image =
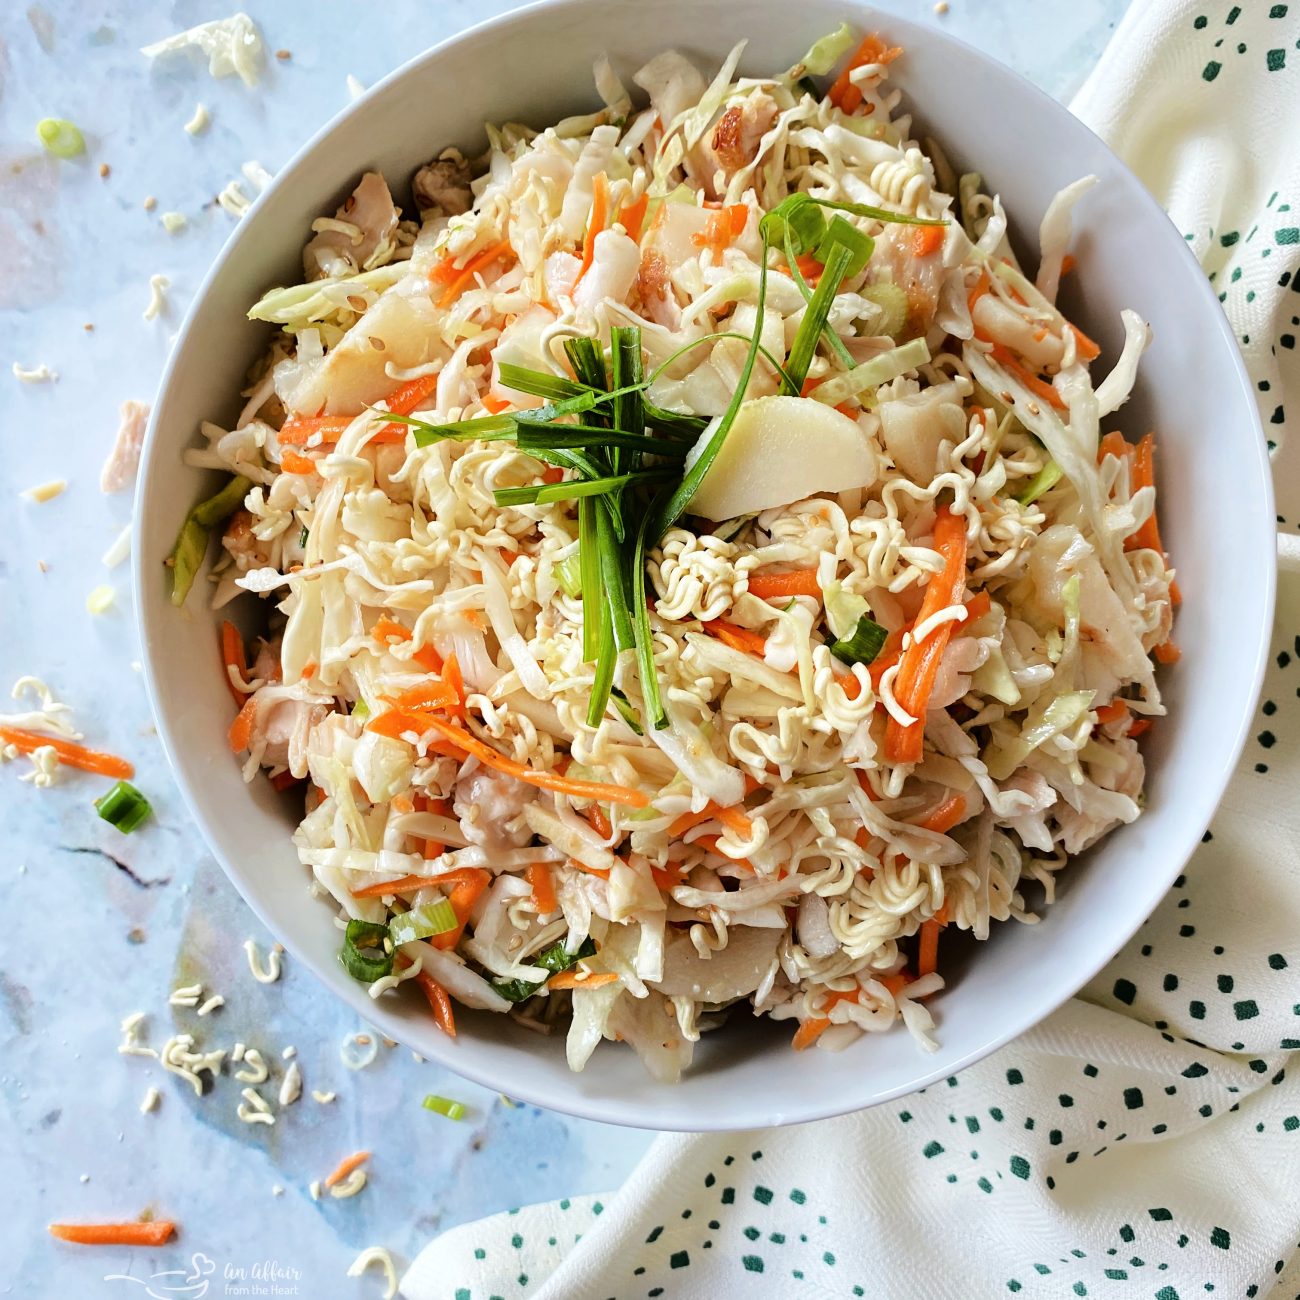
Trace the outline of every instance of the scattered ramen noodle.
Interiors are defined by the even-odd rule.
[[[1176,586],[1156,528],[1152,436],[1133,446],[1103,426],[1128,397],[1149,330],[1125,311],[1123,351],[1095,383],[1098,348],[1055,305],[1070,266],[1071,210],[1093,178],[1063,190],[1043,218],[1037,275],[1021,270],[999,199],[916,140],[890,77],[904,52],[841,28],[782,76],[738,78],[739,46],[711,81],[678,53],[660,53],[635,74],[641,108],[606,60],[595,68],[603,109],[539,131],[514,123],[488,128],[489,151],[474,161],[449,148],[415,173],[405,211],[377,173],[366,173],[342,208],[313,222],[301,284],[270,290],[249,313],[279,327],[230,430],[206,423],[189,463],[234,473],[230,487],[193,508],[170,560],[178,604],[196,578],[209,529],[224,529],[213,604],[253,591],[269,600],[269,628],[250,649],[230,622],[222,630],[223,669],[237,708],[229,739],[251,781],[261,769],[304,807],[294,841],[317,894],[337,904],[343,964],[378,996],[416,985],[449,1035],[456,1005],[510,1015],[536,1032],[566,1031],[569,1065],[580,1071],[602,1038],[630,1043],[657,1078],[677,1079],[702,1035],[736,1005],[790,1025],[796,1047],[837,1047],[900,1021],[930,1048],[944,927],[987,939],[993,921],[1031,921],[1067,860],[1140,812],[1145,770],[1136,739],[1163,712],[1151,658],[1170,663]]]

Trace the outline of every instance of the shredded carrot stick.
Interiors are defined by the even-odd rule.
[[[616,216],[616,222],[622,226],[630,238],[639,243],[645,218],[648,209],[649,197],[647,190],[635,203],[623,205]]]
[[[681,883],[682,877],[681,867],[679,863],[669,862],[666,868],[660,868],[652,865],[650,869],[653,880],[658,889],[666,892]]]
[[[1156,659],[1160,664],[1169,665],[1179,662],[1182,652],[1172,640],[1168,640],[1155,648],[1153,652]]]
[[[1067,275],[1074,269],[1077,264],[1077,259],[1071,254],[1068,253],[1063,256],[1060,274],[1063,277]]]
[[[439,375],[433,374],[412,379],[403,383],[388,396],[387,403],[390,412],[401,415],[409,415],[436,391]]]
[[[48,1231],[55,1238],[75,1244],[156,1247],[166,1244],[176,1232],[176,1223],[168,1220],[153,1220],[145,1222],[111,1223],[55,1223],[48,1225]]]
[[[733,649],[762,657],[765,647],[765,639],[761,634],[721,619],[716,619],[702,624],[705,631]]]
[[[439,950],[450,950],[455,948],[462,937],[465,925],[476,903],[489,886],[492,874],[483,868],[466,868],[456,873],[458,877],[447,897],[458,923],[455,929],[430,937],[430,943]]]
[[[937,919],[932,917],[922,922],[919,931],[917,965],[919,975],[923,976],[934,972],[937,968],[938,943],[941,926]]]
[[[462,868],[436,876],[407,875],[394,880],[370,884],[358,890],[350,891],[353,897],[362,898],[380,897],[386,894],[413,892],[418,889],[441,886],[450,887],[467,884],[476,885],[482,881],[482,868]]]
[[[892,763],[917,762],[922,757],[925,710],[938,673],[939,663],[954,626],[950,621],[939,625],[920,643],[914,641],[902,654],[893,692],[900,706],[917,720],[906,728],[890,715],[886,733],[885,752]],[[943,572],[930,576],[916,621],[919,625],[941,610],[961,600],[965,581],[966,553],[965,520],[945,506],[938,511],[934,528],[934,546],[945,558]]]
[[[851,701],[857,699],[861,693],[861,684],[856,675],[849,673],[834,676],[836,682],[844,692],[846,699]]]
[[[134,775],[134,765],[113,755],[89,749],[72,741],[15,728],[0,726],[0,741],[7,745],[12,745],[26,755],[44,746],[55,749],[61,763],[89,772],[121,779],[128,779]]]
[[[425,971],[421,971],[415,978],[428,999],[435,1021],[441,1030],[450,1037],[456,1037],[457,1031],[451,1001],[444,987]]]
[[[412,661],[431,674],[441,674],[444,667],[443,660],[434,647],[429,645],[425,645],[414,651],[412,655]]]
[[[228,742],[232,752],[239,753],[249,749],[253,721],[256,711],[256,696],[249,696],[228,730]]]
[[[370,1151],[358,1151],[343,1159],[327,1177],[324,1181],[324,1187],[332,1187],[338,1184],[357,1168],[370,1158]]]
[[[609,196],[609,182],[606,173],[602,171],[596,175],[593,181],[593,201],[588,223],[584,237],[580,270],[575,280],[575,285],[581,281],[591,266],[594,259],[595,236],[605,228],[608,218]]]
[[[878,34],[872,33],[865,38],[851,57],[833,83],[827,97],[831,103],[846,113],[853,113],[861,105],[863,98],[862,92],[850,79],[850,73],[857,68],[869,64],[889,64],[904,52],[898,47],[887,47]]]
[[[610,876],[609,869],[596,868],[591,867],[577,859],[572,857],[567,859],[567,865],[572,868],[578,870],[591,874],[603,879],[608,880]]]
[[[554,913],[558,907],[554,883],[549,866],[544,863],[533,863],[527,867],[525,875],[532,892],[533,903],[539,916],[545,916]]]
[[[1134,447],[1126,441],[1118,431],[1112,430],[1100,439],[1097,458],[1099,465],[1108,453],[1123,461],[1134,453]]]
[[[304,456],[290,450],[284,449],[281,455],[281,469],[286,473],[297,475],[313,474],[316,470],[316,463],[312,458]]]
[[[228,620],[224,620],[221,629],[221,651],[227,686],[236,704],[242,707],[247,693],[235,685],[231,672],[233,668],[242,681],[247,678],[247,663],[244,644],[238,629]]]
[[[1054,386],[1032,372],[1016,358],[1006,346],[1001,344],[994,344],[990,356],[1032,393],[1055,408],[1062,410],[1066,409],[1066,403]]]
[[[692,243],[699,248],[711,250],[713,266],[722,265],[724,251],[730,247],[744,230],[748,217],[748,207],[744,204],[734,204],[711,213],[701,231],[691,236]]]
[[[457,657],[453,651],[448,655],[442,670],[442,679],[451,689],[456,697],[456,702],[451,711],[463,721],[466,715],[465,703],[466,695],[464,684]]]
[[[321,442],[334,442],[349,426],[355,418],[351,416],[307,416],[292,414],[286,419],[277,436],[280,447],[306,445],[313,436],[319,435]]]
[[[507,257],[514,258],[514,251],[508,241],[502,241],[472,256],[462,268],[456,269],[453,258],[445,258],[430,271],[430,279],[436,284],[446,285],[445,291],[437,303],[440,308],[448,308],[473,281],[476,274],[498,260]]]
[[[412,640],[412,631],[386,615],[381,615],[371,629],[370,634],[372,638],[382,643],[391,639],[402,641]]]
[[[986,590],[982,589],[965,601],[967,616],[964,626],[974,622],[990,612],[991,606],[991,600]]]
[[[912,236],[912,251],[915,257],[929,256],[938,251],[943,245],[945,237],[945,230],[943,226],[932,225],[915,227]]]
[[[726,861],[745,868],[757,875],[757,869],[748,858],[740,857],[733,857],[723,852],[719,846],[721,836],[711,835],[705,835],[697,838],[694,843],[717,855]]]
[[[1118,722],[1131,716],[1128,705],[1123,699],[1116,699],[1109,703],[1095,708],[1098,724],[1103,726]]]
[[[911,976],[905,970],[878,977],[878,981],[890,992],[892,996],[897,997],[904,987],[911,982]]]
[[[1077,354],[1083,361],[1091,361],[1100,355],[1101,348],[1088,336],[1072,323],[1067,326],[1075,337]]]
[[[554,485],[564,481],[565,477],[565,472],[563,468],[556,466],[551,466],[543,471],[542,478],[543,483],[549,485]]]
[[[1154,433],[1147,433],[1138,444],[1134,456],[1132,470],[1134,491],[1144,487],[1155,488],[1154,461]],[[1126,539],[1126,549],[1150,549],[1164,555],[1155,508],[1139,528]]]
[[[1134,720],[1129,727],[1126,734],[1131,738],[1135,739],[1151,729],[1153,725],[1153,719],[1144,717]]]
[[[968,310],[973,314],[975,305],[980,298],[990,291],[991,285],[991,280],[986,270],[981,269],[976,283],[968,295]]]
[[[613,982],[619,978],[617,974],[611,972],[583,974],[575,970],[567,970],[556,973],[548,980],[548,988],[554,990],[577,989],[595,989]]]
[[[797,1051],[802,1051],[812,1046],[826,1029],[832,1024],[828,1018],[813,1017],[802,1021],[796,1031],[792,1041],[792,1048]]]
[[[799,596],[821,597],[822,590],[817,580],[817,568],[808,568],[777,573],[750,573],[748,580],[748,592],[760,599],[769,600]]]
[[[491,414],[496,415],[508,410],[512,404],[509,400],[496,397],[491,394],[485,394],[480,399],[483,406]]]
[[[586,818],[598,835],[605,839],[612,838],[612,824],[599,806],[593,804],[585,812]]]
[[[394,697],[383,697],[385,702],[397,708],[417,710],[448,708],[458,702],[456,694],[450,685],[440,680],[434,680],[409,689]]]
[[[286,769],[269,778],[272,788],[279,792],[284,792],[300,782],[301,778],[295,777],[290,769]]]
[[[556,773],[535,770],[508,758],[461,727],[426,714],[423,720],[426,725],[457,747],[479,759],[485,765],[496,769],[534,786],[574,796],[640,808],[648,806],[649,799],[642,791],[618,785],[569,779]]]
[[[669,835],[674,838],[679,838],[689,830],[704,822],[716,819],[739,836],[748,838],[753,832],[753,826],[751,821],[740,809],[732,807],[724,808],[711,800],[698,812],[687,812],[680,815],[668,828]]]
[[[941,803],[918,824],[923,828],[937,833],[945,833],[960,822],[966,814],[967,802],[963,794],[955,793]]]

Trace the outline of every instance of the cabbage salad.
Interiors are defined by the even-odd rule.
[[[540,1033],[566,1033],[568,1062],[580,1071],[602,1038],[630,1043],[658,1079],[679,1078],[701,1036],[739,1008],[786,1024],[795,1048],[837,1048],[901,1022],[932,1049],[932,1004],[955,931],[986,940],[995,921],[1034,922],[1068,859],[1140,813],[1145,773],[1137,738],[1163,711],[1152,661],[1170,662],[1175,583],[1156,528],[1152,437],[1132,445],[1108,426],[1131,390],[1148,327],[1129,311],[1112,365],[1056,305],[1071,268],[1071,212],[1093,177],[1061,192],[1044,215],[1036,273],[1023,269],[1007,238],[1007,215],[976,174],[955,175],[935,143],[915,141],[890,74],[907,66],[903,51],[842,27],[779,76],[739,77],[740,45],[711,78],[677,52],[657,54],[625,84],[607,60],[595,68],[600,110],[550,126],[490,125],[481,157],[447,149],[415,173],[399,207],[384,176],[367,172],[338,211],[313,221],[300,284],[271,289],[248,314],[277,328],[232,429],[206,424],[188,463],[233,474],[226,488],[193,508],[169,559],[180,604],[220,529],[214,605],[250,591],[264,600],[266,632],[251,646],[226,622],[221,649],[237,712],[229,737],[250,782],[263,770],[301,816],[293,840],[315,895],[337,908],[342,963],[378,999],[412,982],[449,1035],[459,1006],[506,1015]]]

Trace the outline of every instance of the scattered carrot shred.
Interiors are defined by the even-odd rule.
[[[306,445],[313,436],[319,435],[320,442],[334,442],[356,418],[351,416],[308,416],[292,414],[285,421],[278,433],[277,439],[281,447]]]
[[[324,1186],[328,1188],[333,1187],[339,1183],[355,1170],[369,1159],[371,1153],[367,1151],[358,1151],[343,1159],[327,1177],[324,1181]]]
[[[532,892],[534,905],[539,916],[546,916],[556,912],[558,905],[553,879],[549,866],[545,863],[533,863],[527,867],[525,875]]]
[[[370,633],[372,638],[382,643],[391,639],[402,641],[412,640],[412,631],[386,615],[382,615],[371,628]]]
[[[649,202],[648,191],[633,203],[624,205],[620,208],[615,221],[622,226],[631,239],[639,243]]]
[[[750,573],[748,580],[748,592],[760,599],[769,600],[799,596],[821,597],[822,590],[817,580],[816,567],[777,573]]]
[[[832,104],[846,113],[853,114],[863,103],[863,93],[850,79],[851,72],[860,67],[870,64],[888,65],[903,53],[901,47],[888,47],[878,34],[872,33],[865,38],[851,57],[833,83],[827,97]]]
[[[509,400],[497,397],[491,394],[485,394],[480,399],[483,406],[490,414],[497,415],[509,409],[512,404]]]
[[[229,728],[228,737],[229,745],[232,752],[239,753],[248,749],[251,739],[252,725],[256,710],[256,696],[249,696]]]
[[[1035,374],[1019,361],[1005,345],[994,343],[990,355],[995,360],[1027,389],[1036,396],[1058,410],[1067,409],[1064,399],[1054,386]]]
[[[314,473],[316,469],[316,463],[312,458],[301,455],[291,450],[284,449],[281,455],[281,469],[288,474],[303,475]]]
[[[223,620],[221,631],[221,651],[227,686],[236,704],[242,707],[247,693],[235,685],[231,668],[243,681],[247,676],[247,663],[243,639],[235,625],[228,620]]]
[[[1172,640],[1168,640],[1156,647],[1153,652],[1156,659],[1160,664],[1169,665],[1177,663],[1181,658],[1181,651]]]
[[[435,392],[439,376],[434,374],[414,378],[403,383],[388,396],[387,403],[390,412],[401,415],[409,415],[414,411],[430,396]]]
[[[451,1000],[444,987],[429,974],[423,970],[415,977],[430,1004],[434,1018],[440,1029],[450,1037],[456,1037],[457,1032]]]
[[[582,247],[581,267],[575,281],[575,285],[581,281],[591,266],[594,259],[595,236],[607,227],[609,200],[609,182],[607,174],[602,171],[595,176],[593,182],[593,201]]]
[[[917,965],[919,975],[923,976],[935,972],[937,968],[938,942],[941,925],[937,918],[933,917],[922,922],[919,931]]]
[[[576,970],[567,970],[556,973],[548,980],[548,988],[555,990],[576,989],[595,989],[614,982],[619,978],[617,974],[610,972],[585,974]]]
[[[942,834],[958,824],[966,816],[967,802],[965,796],[956,792],[941,803],[918,824],[924,829]]]
[[[502,241],[474,255],[459,269],[455,267],[453,258],[445,258],[431,269],[430,278],[435,284],[446,285],[445,290],[438,302],[438,307],[448,308],[472,282],[476,274],[495,262],[507,257],[512,258],[516,255],[508,241]]]
[[[760,633],[740,627],[723,619],[716,619],[704,623],[703,627],[706,632],[720,640],[731,648],[744,653],[754,654],[760,657],[764,654],[766,640]]]
[[[176,1232],[176,1224],[169,1220],[152,1220],[140,1222],[114,1223],[55,1223],[48,1225],[48,1232],[57,1239],[75,1244],[156,1247],[166,1244]]]
[[[911,241],[913,254],[917,257],[923,257],[931,255],[938,251],[943,245],[945,237],[945,227],[941,225],[915,226]]]

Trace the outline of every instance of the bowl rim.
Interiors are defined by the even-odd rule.
[[[1152,880],[1113,943],[1071,973],[1047,1003],[998,1020],[996,1028],[959,1057],[921,1070],[907,1082],[873,1091],[869,1097],[851,1096],[798,1105],[761,1121],[771,1126],[810,1122],[864,1110],[915,1093],[982,1060],[1049,1017],[1104,968],[1151,915],[1189,859],[1221,803],[1246,744],[1268,663],[1276,599],[1276,554],[1273,548],[1274,488],[1266,440],[1252,384],[1226,314],[1186,240],[1177,235],[1200,308],[1226,350],[1246,411],[1241,451],[1252,450],[1251,472],[1259,479],[1258,514],[1269,521],[1270,544],[1264,581],[1264,616],[1257,631],[1245,704],[1228,743],[1220,746],[1210,766],[1216,770],[1206,786],[1214,793],[1201,814],[1188,819],[1175,847],[1165,853],[1169,869]],[[147,694],[167,763],[189,813],[227,878],[270,933],[334,996],[388,1036],[407,1044],[407,1020],[301,951],[296,943],[282,936],[274,916],[248,889],[223,848],[220,827],[205,811],[183,763],[180,740],[160,705],[161,691],[149,634],[152,621],[179,611],[141,597],[149,589],[143,535],[146,491],[142,488],[132,520],[132,575],[137,594],[135,617]],[[255,214],[263,197],[294,183],[296,174],[344,121],[431,62],[440,61],[464,43],[527,18],[577,7],[584,0],[535,0],[463,28],[403,62],[324,123],[289,158],[250,210]],[[876,19],[908,40],[952,48],[1011,82],[1049,118],[1064,113],[1092,137],[1134,183],[1147,218],[1178,232],[1171,219],[1134,173],[1086,123],[1023,74],[948,32],[853,0],[846,0],[845,18],[860,25]],[[696,1117],[690,1125],[634,1114],[646,1105],[532,1084],[526,1075],[510,1079],[510,1094],[525,1102],[580,1119],[654,1131],[734,1131],[755,1126],[752,1116],[734,1120],[722,1113]],[[213,287],[240,253],[252,223],[234,228],[202,279],[184,315],[158,385],[141,455],[141,480],[158,454],[179,454],[179,447],[166,447],[158,418],[187,349],[190,333]],[[435,1039],[437,1050],[422,1042],[419,1051],[464,1078],[494,1091],[502,1082],[495,1072],[456,1052],[454,1041]]]

